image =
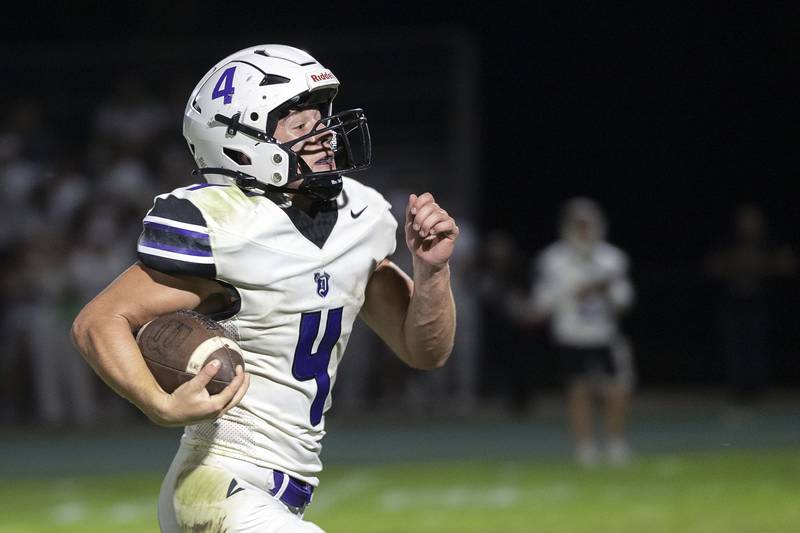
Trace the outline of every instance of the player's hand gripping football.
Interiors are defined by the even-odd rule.
[[[405,229],[406,243],[414,258],[434,267],[442,267],[446,265],[453,252],[455,242],[459,234],[459,230],[453,218],[437,204],[434,197],[427,192],[419,196],[411,193],[406,210]]]
[[[161,407],[158,423],[165,426],[184,426],[208,420],[214,420],[220,417],[239,403],[249,387],[250,379],[249,374],[243,371],[241,366],[236,366],[236,377],[218,394],[210,395],[205,387],[216,374],[219,369],[219,362],[215,360],[203,367],[194,378],[178,387],[174,392],[166,396],[164,403]]]

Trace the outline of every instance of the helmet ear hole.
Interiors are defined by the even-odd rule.
[[[225,147],[223,149],[223,153],[236,164],[242,166],[246,166],[251,165],[251,160],[249,156],[237,150]]]

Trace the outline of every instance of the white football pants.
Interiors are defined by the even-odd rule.
[[[220,456],[182,443],[161,486],[158,508],[158,518],[161,531],[165,533],[176,533],[188,531],[201,531],[209,533],[224,532],[228,533],[241,532],[323,533],[322,529],[310,522],[304,521],[301,515],[294,514],[284,504],[269,493],[273,479],[272,470],[241,460]]]

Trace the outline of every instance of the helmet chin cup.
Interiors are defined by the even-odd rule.
[[[332,201],[338,197],[342,190],[343,184],[343,179],[341,175],[330,175],[326,176],[317,176],[304,179],[297,191],[298,193],[307,197],[313,201],[324,202]]]

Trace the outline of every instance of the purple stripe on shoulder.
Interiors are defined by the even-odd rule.
[[[217,184],[203,183],[205,184],[200,184],[187,188],[187,190],[192,191],[208,187],[227,187],[230,185],[224,184]]]
[[[173,246],[162,243],[144,240],[139,241],[139,246],[144,246],[161,250],[193,256],[210,257],[213,255],[211,251],[195,250]]]
[[[144,223],[148,228],[170,232],[179,234],[206,241],[206,245],[209,238],[208,234],[188,230],[150,221],[145,220]]]

